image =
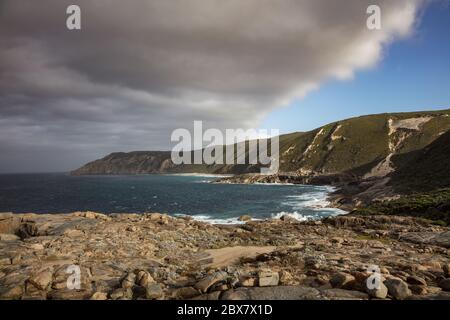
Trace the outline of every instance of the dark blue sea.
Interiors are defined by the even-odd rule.
[[[200,220],[216,223],[234,223],[242,215],[249,215],[256,219],[276,218],[286,214],[301,220],[319,218],[332,215],[343,214],[341,210],[330,208],[326,198],[333,188],[326,186],[278,185],[263,185],[221,184],[209,183],[218,177],[205,175],[147,175],[125,176],[72,176],[62,173],[53,174],[0,174],[0,212],[66,213],[77,211],[93,211],[105,213],[132,213],[159,212],[174,215],[191,215]]]

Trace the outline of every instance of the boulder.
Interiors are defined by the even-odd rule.
[[[135,284],[136,279],[136,275],[135,274],[130,272],[122,279],[121,283],[121,287],[124,289],[132,288]]]
[[[239,221],[245,222],[247,221],[251,221],[252,219],[252,217],[248,215],[244,215],[239,217]]]
[[[107,294],[103,292],[96,292],[91,296],[90,300],[107,300]]]
[[[407,283],[413,285],[420,285],[427,286],[427,282],[422,278],[417,276],[408,276],[407,279]]]
[[[0,241],[16,241],[21,239],[16,235],[14,234],[8,234],[0,233]]]
[[[345,273],[341,272],[338,272],[333,275],[330,280],[330,284],[331,284],[333,288],[341,288],[345,286],[353,281],[355,281],[355,277],[350,274]]]
[[[199,295],[200,294],[198,290],[192,287],[183,287],[175,290],[174,291],[172,295],[175,299],[190,299]]]
[[[23,293],[23,287],[18,285],[11,285],[13,286],[5,287],[0,287],[0,300],[15,300],[20,299]]]
[[[155,283],[155,281],[151,275],[147,272],[143,270],[141,270],[137,272],[136,277],[136,283],[141,286],[144,287],[151,283]]]
[[[260,271],[258,274],[258,283],[260,287],[277,286],[279,283],[279,273],[268,270],[264,270],[266,271]]]
[[[408,286],[408,284],[402,280],[401,279],[391,278],[392,279],[387,279],[384,283],[388,289],[388,291],[389,295],[390,295],[397,300],[403,300],[407,298],[412,295],[412,293]]]
[[[371,289],[367,289],[367,293],[368,293],[370,297],[378,299],[384,299],[387,297],[388,293],[388,289],[384,283],[380,282],[380,284],[378,287]]]
[[[37,236],[39,235],[39,231],[38,228],[34,222],[24,222],[23,224],[22,222],[16,232],[17,235],[22,239],[30,238],[31,237]]]
[[[203,293],[206,293],[210,287],[220,282],[224,282],[227,278],[228,276],[226,272],[220,271],[218,272],[214,272],[214,273],[207,276],[198,282],[196,283],[194,287],[198,290]]]
[[[7,213],[9,214],[1,214],[4,215],[0,217],[0,233],[5,234],[15,234],[17,231],[19,227],[21,222],[20,218],[16,217],[11,214]]]
[[[52,281],[53,275],[51,271],[49,270],[45,270],[43,271],[38,273],[28,279],[28,282],[32,284],[35,287],[40,290],[46,290],[51,283]]]
[[[427,287],[423,285],[419,285],[413,284],[408,286],[414,295],[424,295],[428,293],[427,288]]]
[[[284,270],[280,272],[280,284],[285,285],[291,285],[295,283],[295,282],[294,278],[290,272]]]
[[[256,286],[258,282],[256,277],[249,277],[245,276],[247,277],[241,277],[238,284],[242,287],[252,287]]]
[[[115,290],[110,294],[110,298],[114,300],[131,300],[133,296],[132,290],[129,288],[125,289],[123,288],[119,288]]]
[[[161,285],[159,285],[155,283],[150,283],[146,288],[146,298],[151,300],[158,299],[162,297],[163,297],[164,293],[160,286]]]

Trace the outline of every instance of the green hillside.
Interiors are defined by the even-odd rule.
[[[311,131],[295,133],[280,136],[280,171],[294,173],[299,175],[332,174],[347,172],[362,177],[377,177],[387,175],[397,167],[401,165],[402,159],[401,155],[420,150],[431,143],[443,133],[450,129],[450,110],[437,111],[383,114],[358,117],[332,123]],[[166,172],[171,173],[193,172],[208,173],[252,173],[259,172],[259,165],[183,165],[175,166],[170,159],[170,152],[142,152],[114,153],[102,159],[91,162],[73,172],[73,174],[134,174]]]
[[[430,191],[450,186],[450,131],[447,131],[428,146],[421,150],[404,154],[399,156],[399,160],[402,164],[398,170],[392,174],[390,184],[398,191],[402,193],[408,193],[420,191]]]

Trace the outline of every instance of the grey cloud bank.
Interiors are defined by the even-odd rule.
[[[138,150],[170,150],[170,133],[177,128],[191,128],[194,120],[202,120],[206,126],[222,129],[255,127],[271,111],[286,104],[294,98],[303,96],[329,78],[350,79],[356,70],[373,67],[382,58],[383,48],[396,39],[408,36],[413,31],[420,10],[424,7],[425,1],[417,0],[376,1],[382,7],[382,31],[369,31],[366,27],[366,8],[373,2],[368,0],[329,1],[257,0],[229,0],[87,1],[25,1],[3,0],[0,4],[0,172],[35,171],[66,171],[110,152]],[[82,31],[70,31],[65,28],[66,9],[69,4],[78,4],[82,11]]]

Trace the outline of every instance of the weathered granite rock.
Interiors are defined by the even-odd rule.
[[[103,292],[96,292],[91,296],[90,300],[107,300],[107,294]]]
[[[367,293],[368,293],[370,297],[378,299],[384,299],[387,297],[388,293],[388,289],[384,283],[380,281],[379,286],[378,286],[372,289],[367,289]]]
[[[0,233],[3,234],[15,234],[17,231],[21,223],[21,219],[20,218],[15,216],[11,213],[1,213],[0,216]]]
[[[209,275],[204,278],[200,281],[196,283],[194,287],[199,290],[203,293],[207,292],[208,289],[212,286],[220,282],[222,282],[226,280],[227,276],[228,276],[226,272],[219,271]]]
[[[239,281],[239,286],[246,287],[253,287],[257,285],[258,281],[258,279],[254,277],[248,276],[243,276]]]
[[[15,241],[20,240],[20,236],[19,238],[18,236],[14,234],[0,233],[0,241]]]
[[[441,246],[446,248],[450,248],[450,230],[445,232],[438,233],[434,232],[411,232],[400,235],[400,240],[426,245],[434,245]]]
[[[412,284],[414,285],[409,285],[409,288],[413,294],[414,295],[424,295],[428,293],[427,287],[423,285],[422,285]]]
[[[21,223],[16,231],[16,233],[20,238],[24,239],[32,237],[37,236],[39,235],[39,231],[37,227],[34,222],[23,222],[25,223]]]
[[[183,287],[175,290],[172,295],[174,299],[190,299],[199,295],[200,293],[198,290],[192,287]]]
[[[110,294],[110,298],[113,300],[128,300],[132,299],[133,295],[133,293],[131,289],[129,288],[125,289],[123,288],[119,288],[115,290]]]
[[[92,297],[92,292],[88,290],[75,290],[63,289],[65,290],[60,290],[50,291],[47,298],[53,300],[85,300],[90,299],[91,295]]]
[[[335,288],[333,289],[326,289],[322,291],[322,295],[326,298],[333,300],[364,300],[368,299],[368,294],[364,293],[365,292],[347,290]]]
[[[342,288],[350,283],[350,282],[355,281],[355,277],[352,275],[347,273],[339,272],[332,276],[330,280],[330,284],[335,288]]]
[[[5,300],[9,300],[20,299],[24,291],[24,290],[23,286],[17,285],[12,285],[14,286],[4,287],[0,287],[0,299]]]
[[[136,277],[136,283],[141,286],[144,287],[151,283],[155,283],[155,281],[151,275],[147,272],[143,270],[141,270],[137,272]]]
[[[224,292],[221,298],[223,300],[303,300],[318,299],[321,297],[321,293],[317,289],[299,286],[279,286],[277,287],[265,287],[245,288],[241,288]]]
[[[335,299],[400,298],[412,299],[443,298],[448,296],[438,286],[443,278],[448,278],[449,250],[442,246],[424,243],[417,244],[398,237],[413,233],[443,235],[450,229],[408,217],[378,216],[357,217],[345,216],[329,218],[320,223],[314,221],[289,223],[278,220],[250,221],[245,224],[220,226],[187,219],[179,219],[160,214],[118,214],[105,217],[87,214],[13,215],[29,228],[23,238],[0,242],[0,297],[18,299],[105,299],[131,299],[146,299],[148,291],[150,299],[273,299]],[[369,263],[379,266],[382,278],[402,280],[405,285],[382,287],[377,291],[367,291],[366,279],[371,275],[366,271]],[[67,285],[69,267],[80,266],[81,286],[80,290],[68,290]],[[54,274],[38,275],[47,270]],[[260,277],[262,284],[269,287],[258,287]],[[35,276],[38,280],[29,281]]]
[[[53,278],[53,273],[49,270],[45,270],[43,271],[38,273],[28,279],[29,283],[30,283],[40,290],[46,290],[47,288],[51,283]]]
[[[123,289],[127,289],[132,288],[135,284],[136,279],[136,275],[135,274],[130,272],[122,279],[121,286]]]
[[[149,299],[158,299],[162,297],[163,297],[164,293],[160,286],[161,285],[159,285],[155,283],[150,283],[146,288],[146,298]]]
[[[258,283],[260,287],[277,286],[279,283],[279,273],[268,270],[263,270],[258,273]]]
[[[252,220],[251,216],[247,215],[244,215],[240,217],[239,218],[238,220],[243,222],[250,221]]]
[[[427,286],[427,282],[422,278],[417,276],[408,276],[407,279],[407,283],[409,284],[416,285],[420,285]]]
[[[384,283],[388,289],[389,294],[394,298],[397,300],[403,300],[407,298],[412,295],[412,294],[407,284],[407,283],[400,279],[397,279],[393,278],[391,279],[387,279]]]

